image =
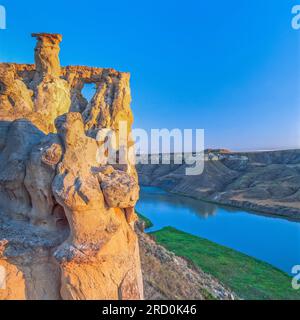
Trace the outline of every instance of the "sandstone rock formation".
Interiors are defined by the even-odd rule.
[[[132,144],[130,135],[133,119],[130,106],[129,74],[109,69],[73,66],[61,68],[58,57],[61,34],[32,34],[38,39],[35,51],[35,65],[0,63],[0,264],[6,271],[6,289],[0,291],[0,299],[143,299],[143,286],[137,237],[133,227],[136,219],[134,207],[138,198],[139,190],[135,168],[126,157],[125,163],[109,165],[107,157],[97,158],[98,147],[102,144],[94,138],[103,130],[114,130],[119,138],[119,121],[125,121],[127,132],[124,138],[128,146]],[[89,103],[81,93],[84,83],[94,83],[97,89],[94,96]],[[116,144],[116,155],[120,152],[121,144]]]

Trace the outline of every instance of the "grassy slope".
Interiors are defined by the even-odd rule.
[[[270,265],[228,248],[214,243],[210,241],[179,231],[171,227],[168,227],[152,233],[158,243],[164,246],[169,250],[180,256],[187,258],[204,271],[214,276],[238,294],[238,296],[244,299],[300,299],[300,292],[291,288],[291,277]]]
[[[151,220],[141,214],[136,211],[136,213],[138,216],[140,220],[144,221],[145,225],[145,229],[147,229],[153,226],[153,224]]]

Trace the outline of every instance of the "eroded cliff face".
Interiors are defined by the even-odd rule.
[[[300,220],[300,150],[265,151],[237,153],[224,150],[207,150],[205,156],[205,161],[204,172],[199,176],[189,176],[185,174],[187,164],[178,165],[171,161],[171,165],[138,164],[137,168],[141,185],[150,185],[162,187],[167,191],[217,203],[249,209],[268,214],[274,215],[274,214],[298,221]]]
[[[129,74],[109,69],[73,66],[61,68],[58,57],[61,34],[32,34],[38,39],[35,51],[35,65],[0,64],[0,266],[4,267],[6,274],[6,287],[0,291],[0,299],[143,299],[143,290],[138,242],[133,228],[136,218],[134,207],[138,199],[139,189],[135,167],[128,162],[121,165],[109,165],[106,158],[96,159],[99,142],[94,138],[102,130],[113,129],[119,135],[119,121],[126,121],[128,135],[124,137],[131,146],[130,133],[133,120],[130,104]],[[85,83],[95,83],[96,93],[89,103],[83,96],[81,91]],[[121,147],[116,144],[116,153]]]

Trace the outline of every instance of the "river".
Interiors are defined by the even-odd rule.
[[[148,218],[153,222],[154,226],[148,230],[149,232],[161,229],[166,226],[171,226],[183,231],[212,241],[219,244],[226,246],[253,257],[269,263],[274,266],[290,274],[291,270],[294,265],[300,265],[300,223],[291,221],[281,218],[256,214],[245,210],[228,207],[224,207],[182,196],[174,195],[154,187],[142,187],[139,201],[136,210]]]

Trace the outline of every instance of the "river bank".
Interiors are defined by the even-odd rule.
[[[146,300],[230,300],[237,299],[236,295],[216,278],[207,273],[183,257],[179,257],[155,241],[152,236],[144,232],[144,222],[140,221],[136,228],[139,242],[144,286],[144,295]]]
[[[300,300],[300,292],[293,289],[291,285],[292,278],[288,275],[280,270],[268,264],[223,246],[218,245],[212,242],[180,231],[170,227],[151,233],[157,242],[176,254],[182,256],[191,261],[205,272],[212,275],[237,294],[240,298],[250,300],[273,300],[284,299],[282,300],[295,299]]]
[[[204,272],[200,278],[202,279],[204,273],[206,276],[206,289],[211,275],[213,279],[217,279],[221,283],[234,292],[233,296],[239,297],[243,299],[270,300],[285,299],[300,299],[300,292],[292,289],[291,282],[292,278],[287,274],[267,263],[258,260],[236,251],[199,237],[183,232],[171,227],[165,227],[165,228],[149,233],[157,244],[162,246],[177,256],[182,257],[188,261],[190,266],[194,265],[196,269]],[[163,288],[168,287],[168,281],[165,277],[172,277],[172,273],[176,279],[176,266],[174,266],[171,275],[160,270],[159,275],[155,275],[156,282],[163,283]],[[149,279],[149,265],[147,265],[147,271],[146,279]],[[145,225],[149,224],[150,219],[146,218]],[[140,243],[142,249],[142,256],[145,245]],[[189,285],[187,282],[184,286],[181,281],[181,288]],[[215,289],[217,282],[211,282]],[[205,295],[209,299],[213,297]],[[139,219],[144,219],[141,215]],[[221,284],[219,288],[224,288]],[[177,277],[181,275],[181,271]],[[210,285],[210,293],[212,289]],[[209,292],[205,289],[204,291]]]
[[[249,211],[228,206],[220,206],[210,202],[205,202],[185,196],[176,195],[165,191],[160,188],[154,187],[141,187],[140,198],[135,209],[149,219],[153,225],[146,231],[151,232],[156,231],[170,226],[174,228],[201,238],[204,238],[270,264],[279,269],[290,274],[294,265],[300,264],[300,245],[299,241],[300,227],[300,223],[295,221],[274,215],[270,215]]]

